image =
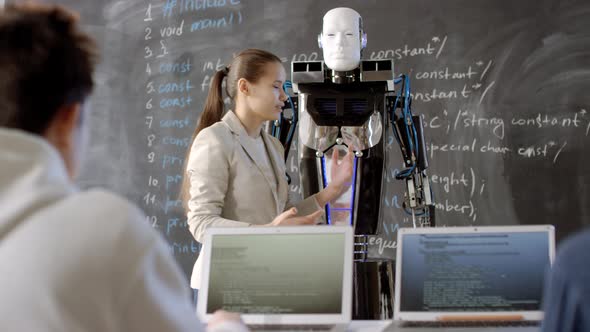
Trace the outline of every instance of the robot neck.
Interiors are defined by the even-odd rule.
[[[337,71],[330,69],[326,68],[325,78],[333,83],[340,84],[347,84],[360,81],[360,68],[358,67],[350,71]]]

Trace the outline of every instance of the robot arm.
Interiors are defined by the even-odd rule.
[[[297,98],[292,98],[290,94],[287,94],[288,98],[288,103],[283,108],[284,112],[280,114],[280,119],[269,123],[267,129],[269,133],[280,141],[284,148],[284,159],[286,163],[294,136],[298,121]],[[283,84],[283,89],[286,91],[292,89],[292,83],[288,80]],[[291,184],[291,179],[290,174],[286,173],[288,184]],[[290,109],[290,116],[286,116],[285,112]]]
[[[427,153],[424,139],[422,117],[412,115],[411,106],[410,81],[408,76],[404,75],[394,81],[395,84],[402,84],[401,91],[394,97],[389,97],[390,103],[389,112],[392,130],[395,138],[399,145],[404,162],[404,168],[395,177],[400,180],[405,180],[406,184],[406,191],[403,204],[404,210],[411,215],[414,227],[418,226],[434,226],[434,216],[435,208],[428,176],[425,171],[428,167]],[[399,107],[400,112],[396,112]]]
[[[284,112],[281,114],[280,119],[270,123],[270,129],[269,127],[270,134],[279,140],[282,144],[284,148],[284,159],[286,162],[294,136],[298,121],[297,98],[292,98],[291,95],[287,92],[288,100],[283,108]],[[287,80],[283,86],[284,91],[288,91],[292,89],[292,83]],[[291,114],[285,115],[286,112]]]

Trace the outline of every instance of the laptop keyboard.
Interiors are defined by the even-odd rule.
[[[539,321],[523,320],[525,321],[405,321],[401,324],[405,327],[518,327],[537,326],[541,325]]]
[[[248,325],[249,328],[254,331],[331,331],[334,327],[334,325],[268,325]]]

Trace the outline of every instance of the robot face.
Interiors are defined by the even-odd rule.
[[[323,19],[323,29],[319,39],[323,52],[324,61],[328,68],[337,71],[349,71],[355,69],[360,64],[361,46],[361,30],[360,23],[361,17],[357,12],[349,8],[334,8],[326,13]]]

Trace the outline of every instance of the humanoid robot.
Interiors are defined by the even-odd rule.
[[[292,62],[292,89],[298,98],[291,98],[292,118],[283,118],[273,125],[272,132],[284,142],[287,155],[298,123],[298,156],[300,168],[300,182],[304,198],[316,193],[329,184],[331,165],[339,160],[332,160],[332,149],[338,149],[340,159],[351,145],[356,157],[351,187],[339,198],[327,205],[325,215],[327,224],[350,224],[355,228],[355,257],[353,307],[353,319],[391,319],[393,312],[393,265],[391,260],[367,257],[368,237],[378,234],[382,228],[381,196],[386,163],[385,144],[388,130],[392,130],[403,154],[404,168],[396,177],[407,182],[403,208],[412,216],[414,226],[434,226],[434,208],[428,178],[425,172],[428,165],[423,135],[421,117],[412,115],[409,80],[405,75],[394,80],[393,60],[361,61],[361,53],[367,43],[367,36],[363,29],[361,16],[351,8],[333,8],[323,16],[323,28],[318,38],[318,43],[323,52],[324,61]],[[402,85],[401,91],[397,93],[393,90],[396,83]]]

